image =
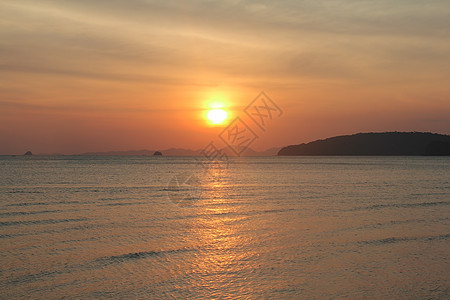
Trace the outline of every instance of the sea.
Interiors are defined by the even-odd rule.
[[[231,157],[225,161],[214,161],[200,157],[131,156],[0,156],[0,299],[82,299],[105,298],[138,299],[450,299],[450,157]]]

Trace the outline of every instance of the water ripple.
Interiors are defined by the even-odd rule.
[[[75,222],[88,221],[92,219],[86,218],[76,218],[74,219],[52,219],[42,220],[22,221],[6,221],[0,222],[0,226],[5,226],[24,225],[37,225],[50,224],[54,224],[71,222]]]
[[[199,249],[183,247],[183,248],[168,250],[151,251],[135,252],[118,255],[103,257],[96,260],[98,262],[105,264],[117,263],[124,262],[128,260],[143,259],[150,257],[158,256],[162,256],[179,253],[196,251]]]
[[[357,242],[361,244],[380,245],[395,243],[402,242],[416,241],[420,241],[445,240],[449,238],[450,238],[450,234],[442,234],[444,235],[427,236],[423,236],[401,237],[393,237],[381,239],[364,241]]]

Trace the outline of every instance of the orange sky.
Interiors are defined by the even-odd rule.
[[[271,124],[266,132],[258,132],[259,138],[252,147],[257,150],[309,141],[336,135],[373,131],[427,131],[450,134],[450,3],[446,1],[207,1],[129,1],[121,0],[99,1],[0,1],[0,154],[21,154],[28,150],[38,153],[77,153],[91,151],[146,149],[163,149],[173,147],[199,149],[217,137],[223,127],[209,127],[203,116],[212,101],[224,101],[233,117],[240,115],[244,107],[263,90],[284,110],[283,116]]]

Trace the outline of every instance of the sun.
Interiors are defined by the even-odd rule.
[[[221,109],[213,109],[209,111],[208,112],[206,116],[210,123],[215,125],[219,125],[224,123],[228,117],[228,113],[225,110]]]

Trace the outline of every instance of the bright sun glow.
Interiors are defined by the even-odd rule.
[[[207,119],[213,124],[223,124],[226,119],[227,119],[228,115],[228,114],[225,110],[221,109],[214,109],[207,112]]]

